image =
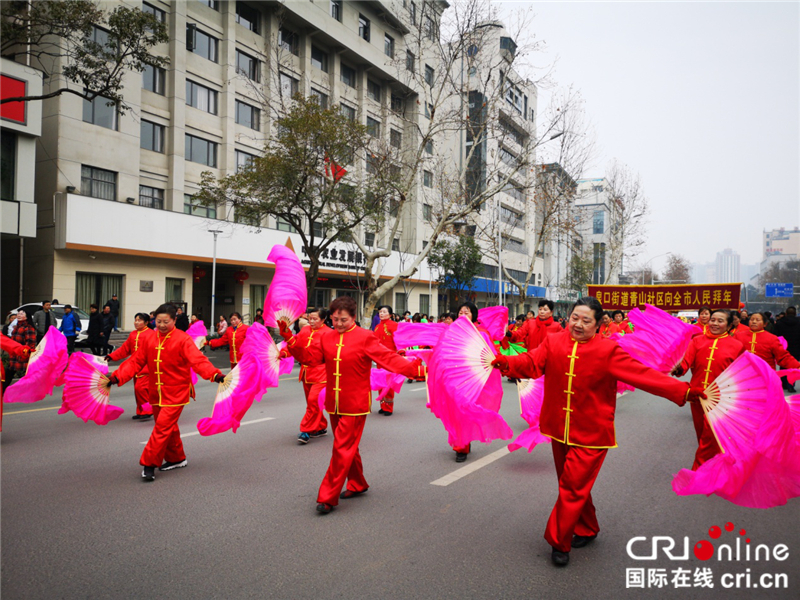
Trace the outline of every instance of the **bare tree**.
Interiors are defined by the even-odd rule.
[[[691,283],[691,264],[686,258],[678,254],[669,254],[667,262],[662,278],[663,282],[678,283]]]

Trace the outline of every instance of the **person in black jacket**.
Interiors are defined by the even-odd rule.
[[[88,344],[94,355],[102,355],[105,344],[103,329],[103,317],[96,304],[90,304],[90,314],[88,330]]]
[[[176,321],[175,328],[176,328],[182,331],[187,331],[190,325],[188,316],[184,312],[181,307],[178,307],[176,311]]]
[[[104,344],[103,351],[103,355],[106,355],[111,352],[113,348],[110,343],[110,338],[115,326],[115,317],[111,312],[111,308],[107,305],[105,305],[103,310],[102,317],[103,338]]]
[[[118,332],[119,324],[120,303],[117,294],[113,294],[111,299],[107,303],[107,307],[109,305],[110,311],[114,318],[114,326],[113,330]]]
[[[796,306],[789,306],[785,312],[785,316],[776,322],[774,329],[774,335],[785,338],[787,344],[787,351],[796,359],[800,360],[800,318],[797,317]],[[794,385],[790,384],[785,376],[782,380],[784,389],[793,393],[796,392]]]

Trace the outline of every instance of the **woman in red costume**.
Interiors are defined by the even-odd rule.
[[[702,331],[695,334],[695,336],[699,335],[703,335],[707,332],[708,328],[708,324],[710,319],[711,313],[711,309],[706,306],[702,306],[699,310],[696,325],[702,329]]]
[[[612,319],[619,329],[619,333],[623,335],[634,332],[634,327],[626,317],[625,313],[620,310],[616,310],[612,312]]]
[[[387,305],[381,305],[378,310],[379,321],[374,330],[375,334],[383,345],[388,349],[397,353],[397,349],[394,340],[394,334],[399,324],[392,319],[393,314],[392,307]],[[394,407],[394,391],[390,390],[385,397],[381,400],[379,414],[386,416],[392,416]]]
[[[603,313],[602,322],[599,332],[602,336],[607,338],[614,334],[620,332],[619,326],[616,322],[612,320],[611,315],[607,311]]]
[[[425,370],[420,359],[409,361],[384,346],[371,330],[360,328],[356,322],[356,302],[350,297],[340,297],[331,302],[330,311],[334,329],[321,329],[314,353],[302,347],[283,321],[279,321],[280,330],[293,356],[303,363],[313,360],[316,351],[320,352],[326,369],[326,393],[325,408],[329,414],[334,437],[331,462],[319,490],[316,510],[323,514],[330,513],[340,499],[348,499],[366,492],[369,486],[364,476],[358,447],[367,417],[371,413],[372,394],[370,388],[370,371],[373,360],[383,369],[417,379],[424,378]],[[348,486],[342,493],[346,481]]]
[[[563,567],[569,562],[570,549],[583,547],[596,538],[599,528],[591,495],[592,488],[609,448],[617,447],[614,424],[617,382],[619,380],[650,393],[664,397],[681,406],[689,399],[699,396],[700,390],[691,390],[686,383],[677,381],[642,364],[631,357],[616,343],[597,334],[603,308],[594,297],[583,297],[571,309],[566,331],[558,335],[549,335],[536,351],[514,356],[498,355],[491,364],[517,378],[537,378],[545,374],[544,400],[541,408],[540,431],[552,440],[552,449],[559,482],[558,498],[549,519],[544,536],[552,548],[552,562]]]
[[[155,418],[154,428],[140,459],[143,481],[154,481],[156,466],[162,471],[185,467],[187,462],[180,436],[178,421],[183,409],[195,396],[190,373],[192,369],[202,378],[221,383],[224,377],[197,348],[193,340],[184,332],[175,328],[176,306],[164,303],[156,311],[156,334],[144,340],[140,348],[109,377],[109,387],[114,384],[122,385],[137,375],[146,367],[149,375],[150,402]]]
[[[208,340],[207,338],[205,343],[213,348],[217,348],[226,345],[229,347],[231,369],[233,369],[242,357],[241,347],[245,340],[247,332],[248,326],[243,323],[241,315],[237,312],[232,312],[229,318],[231,324],[226,328],[224,333],[219,338]]]
[[[326,386],[326,370],[317,344],[319,337],[323,331],[329,329],[323,324],[328,315],[327,310],[318,308],[310,308],[307,312],[308,325],[304,326],[295,337],[296,346],[307,350],[306,355],[308,362],[302,362],[298,381],[302,382],[307,404],[306,412],[301,422],[298,440],[299,444],[307,444],[311,438],[321,437],[327,434],[327,421],[319,405],[319,395]]]
[[[142,313],[137,313],[134,320],[135,330],[131,332],[125,342],[113,352],[105,356],[105,360],[110,363],[131,356],[140,350],[146,340],[157,335],[148,327],[149,315]],[[149,412],[142,407],[149,401],[149,376],[147,365],[134,377],[134,386],[136,406],[136,413],[131,419],[138,420],[145,420],[152,417],[152,408]]]
[[[765,330],[765,319],[763,313],[757,312],[749,316],[749,329],[740,328],[735,335],[736,339],[742,343],[745,350],[755,354],[764,360],[774,369],[778,365],[785,369],[800,369],[800,362],[793,357],[781,344],[777,336]]]
[[[10,357],[18,358],[26,362],[30,354],[31,350],[29,346],[21,344],[4,335],[0,335],[0,350],[8,353]],[[0,386],[0,433],[2,430],[2,417],[3,411],[2,392],[7,386],[5,380],[5,371],[0,361],[0,378],[2,378],[2,386]]]
[[[509,337],[516,343],[523,343],[529,352],[539,346],[544,339],[546,335],[563,331],[558,323],[554,322],[553,315],[554,303],[549,300],[541,300],[538,304],[538,317],[526,320],[522,328],[514,331]]]
[[[729,335],[728,331],[732,320],[731,312],[724,310],[716,310],[711,313],[706,333],[693,337],[681,363],[672,372],[679,377],[691,369],[692,375],[690,382],[691,387],[705,390],[727,366],[731,364],[744,350],[742,343]],[[693,471],[721,451],[702,408],[698,402],[691,402],[691,408],[694,426],[698,442],[698,447],[693,465]]]

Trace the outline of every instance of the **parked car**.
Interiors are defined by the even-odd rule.
[[[88,335],[89,315],[77,306],[72,306],[72,311],[79,318],[81,325],[81,330],[76,337],[76,345],[85,345]],[[42,309],[42,302],[25,304],[12,310],[9,314],[15,315],[21,309],[25,311],[30,321],[35,313]],[[64,314],[64,305],[60,304],[56,305],[51,305],[51,311],[56,319],[55,327],[60,327]]]

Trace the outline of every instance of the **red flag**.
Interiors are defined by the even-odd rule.
[[[337,164],[328,157],[326,155],[325,160],[325,175],[332,178],[336,183],[347,174],[347,170]]]

